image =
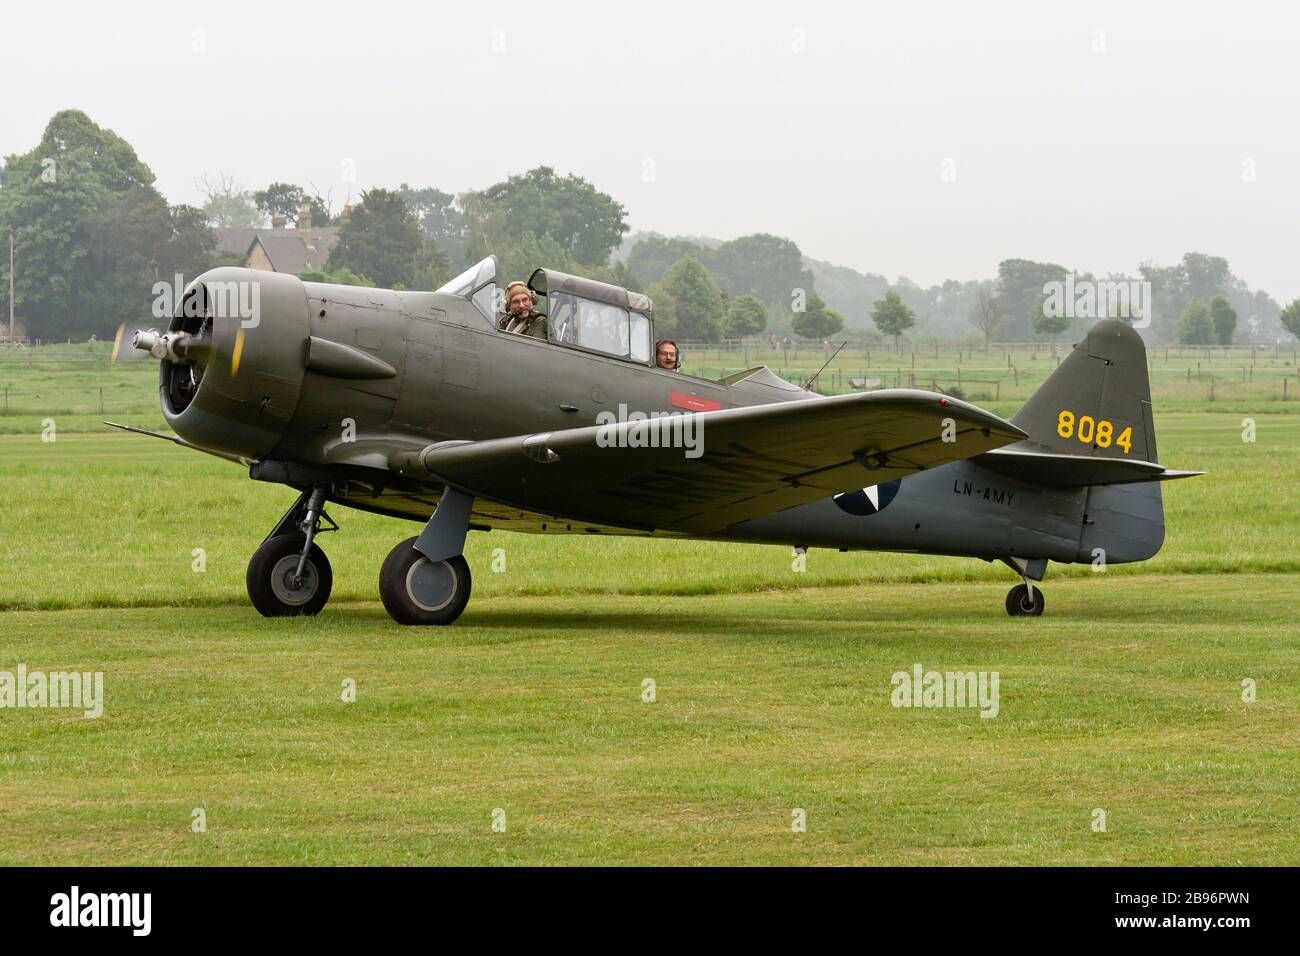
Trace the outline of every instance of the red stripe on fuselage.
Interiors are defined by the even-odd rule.
[[[719,410],[723,407],[720,402],[710,400],[678,391],[672,391],[671,396],[672,407],[695,411],[710,411]]]

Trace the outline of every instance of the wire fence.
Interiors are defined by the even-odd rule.
[[[937,344],[925,348],[845,345],[817,377],[814,390],[827,394],[901,387],[921,388],[991,401],[1025,398],[1069,353],[1069,346],[1038,343],[999,343],[987,349],[961,343]],[[51,408],[64,414],[107,414],[116,410],[140,411],[157,406],[157,365],[141,358],[113,365],[109,343],[93,343],[0,349],[0,415],[32,415]],[[1212,402],[1224,397],[1293,401],[1300,348],[1251,345],[1200,347],[1170,345],[1149,347],[1147,354],[1153,393]],[[711,343],[680,341],[684,371],[705,378],[722,378],[762,364],[793,385],[805,386],[827,361],[828,349],[803,343],[772,349],[768,340]]]

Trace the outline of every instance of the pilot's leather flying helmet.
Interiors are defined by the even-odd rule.
[[[537,296],[524,282],[516,280],[508,284],[505,291],[505,303],[508,309],[511,299],[520,291],[528,293],[531,302],[534,306],[537,301]]]

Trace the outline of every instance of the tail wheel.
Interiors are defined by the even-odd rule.
[[[392,618],[398,623],[406,625],[446,625],[456,621],[469,601],[472,583],[469,567],[463,556],[459,555],[442,561],[433,562],[415,549],[416,538],[412,537],[398,544],[388,555],[381,569],[379,586],[382,602]]]
[[[1025,584],[1020,584],[1010,590],[1007,595],[1006,602],[1007,613],[1012,616],[1029,616],[1034,617],[1041,616],[1045,607],[1045,601],[1042,589],[1037,587],[1033,588],[1031,593],[1029,587]]]
[[[324,607],[332,590],[332,568],[324,552],[314,542],[310,548],[300,576],[297,571],[305,539],[305,534],[294,532],[272,537],[262,544],[250,559],[246,577],[247,592],[255,608],[265,617],[315,615]]]

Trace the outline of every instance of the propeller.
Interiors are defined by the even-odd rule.
[[[118,328],[114,339],[110,363],[115,364],[142,361],[150,356],[149,351],[138,351],[133,346],[133,342],[138,334],[157,331],[134,323],[124,322]]]

